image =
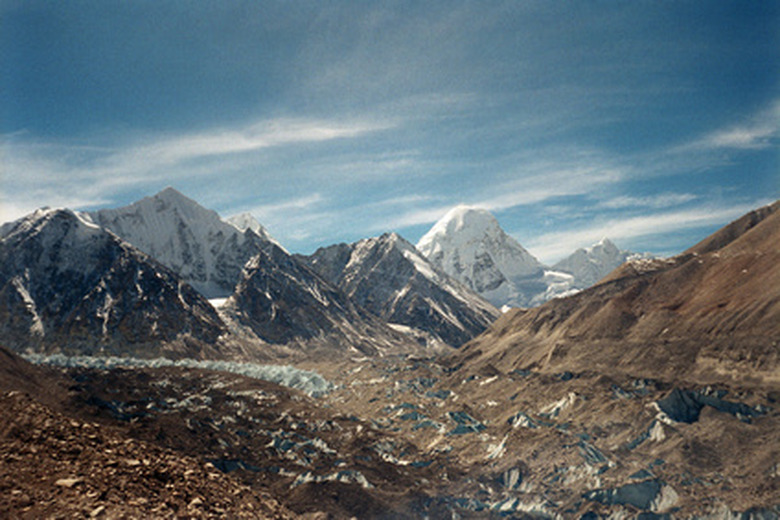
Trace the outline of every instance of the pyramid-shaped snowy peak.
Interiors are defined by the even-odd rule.
[[[206,208],[172,188],[167,188],[156,195],[144,198],[130,205],[113,209],[104,209],[90,213],[92,220],[97,224],[108,229],[177,273],[201,293],[210,298],[226,297],[231,294],[240,277],[242,268],[249,259],[270,244],[279,247],[277,242],[267,234],[260,224],[254,224],[245,218],[241,227],[223,220],[217,212]]]
[[[543,265],[516,240],[502,229],[493,215],[483,209],[466,206],[457,206],[451,210],[426,233],[417,244],[417,249],[434,265],[481,295],[495,305],[514,304],[525,305],[535,293],[545,290],[540,285],[544,274]]]

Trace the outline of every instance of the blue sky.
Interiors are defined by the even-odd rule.
[[[0,0],[0,221],[12,220],[42,205],[90,209],[119,206],[171,186],[225,216],[249,210],[290,250],[307,254],[319,246],[395,231],[414,242],[451,207],[462,202],[491,210],[503,227],[543,261],[552,262],[607,235],[625,249],[675,254],[749,210],[779,198],[780,189],[780,2],[704,1],[655,2],[441,1],[412,2],[314,1],[120,1],[60,2]]]

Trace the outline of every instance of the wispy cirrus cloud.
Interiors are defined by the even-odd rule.
[[[564,165],[549,165],[549,170],[532,176],[505,183],[492,190],[499,193],[475,201],[472,205],[492,211],[497,211],[525,205],[536,204],[557,197],[580,195],[597,192],[606,184],[611,184],[617,182],[624,177],[624,172],[614,167],[606,165],[575,166]]]
[[[765,148],[771,145],[771,138],[775,136],[778,130],[777,126],[769,124],[762,124],[762,125],[731,128],[717,132],[707,136],[701,141],[696,144],[703,148],[723,148],[746,149],[758,149]]]
[[[725,208],[721,207],[703,206],[685,210],[646,214],[623,218],[602,219],[587,227],[576,229],[546,233],[528,240],[525,245],[532,253],[543,261],[552,263],[571,253],[575,248],[588,246],[605,237],[618,241],[625,241],[641,237],[681,231],[712,225],[718,225],[738,217],[760,206],[770,203],[770,200],[747,204],[740,204]]]
[[[465,204],[495,212],[522,206],[537,204],[559,197],[582,195],[597,193],[606,185],[618,182],[625,177],[626,172],[607,161],[588,159],[562,157],[560,161],[549,160],[527,165],[521,170],[516,172],[516,178],[498,183],[488,182],[480,189],[468,194],[461,194],[458,199],[451,198],[447,199],[439,198],[440,202],[434,206],[427,204],[423,207],[414,208],[393,218],[391,222],[384,224],[397,228],[433,223],[443,216],[449,209],[458,204]]]
[[[86,207],[109,203],[113,194],[134,186],[142,186],[155,182],[164,176],[166,183],[173,184],[180,178],[189,181],[197,177],[219,176],[242,162],[234,160],[237,155],[258,153],[278,147],[356,138],[392,127],[388,122],[291,119],[274,119],[261,121],[236,128],[221,128],[190,134],[149,136],[140,142],[121,142],[112,147],[84,147],[79,144],[51,143],[26,138],[23,134],[4,136],[0,141],[0,148],[3,153],[0,218],[4,221],[15,219],[42,205],[61,205],[71,207]]]
[[[611,198],[603,201],[598,204],[598,208],[614,209],[637,208],[644,208],[661,209],[685,204],[700,198],[696,195],[691,193],[663,193],[661,194],[646,196],[637,196],[623,195]]]
[[[297,215],[302,211],[309,211],[322,204],[325,199],[320,193],[314,193],[309,195],[297,198],[282,201],[270,204],[255,206],[246,210],[260,220],[270,219],[268,218],[285,219],[292,213]]]
[[[319,142],[345,138],[351,138],[392,127],[389,123],[347,122],[343,123],[326,121],[290,119],[280,119],[260,122],[238,129],[219,129],[191,135],[176,136],[133,148],[116,158],[120,162],[133,163],[137,159],[147,162],[152,166],[163,165],[207,157],[258,151],[268,148],[293,144]]]
[[[718,129],[706,134],[700,138],[675,149],[675,151],[682,152],[697,150],[726,149],[749,150],[763,149],[775,145],[780,132],[780,100],[775,100],[770,106],[752,117],[745,123],[732,125]]]

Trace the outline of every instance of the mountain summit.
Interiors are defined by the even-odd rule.
[[[419,240],[417,248],[431,263],[481,295],[496,306],[507,304],[524,305],[536,294],[545,290],[543,265],[513,238],[503,231],[495,218],[486,210],[461,205],[452,209]]]
[[[574,278],[571,288],[582,289],[592,286],[628,260],[642,258],[642,255],[636,254],[629,251],[620,250],[616,245],[607,238],[603,238],[602,240],[590,247],[577,249],[574,253],[552,266],[555,271],[560,271],[571,274]]]
[[[231,223],[223,220],[215,211],[207,209],[170,187],[153,196],[144,198],[130,205],[114,209],[105,209],[89,213],[92,220],[151,256],[175,272],[207,298],[224,298],[230,295],[240,278],[242,269],[248,260],[271,243],[279,245],[260,224],[246,216]]]
[[[493,215],[483,209],[460,205],[452,209],[421,238],[417,245],[418,250],[435,266],[469,287],[497,307],[533,307],[555,298],[569,296],[596,283],[627,260],[644,257],[631,252],[620,250],[616,245],[606,238],[590,247],[580,249],[551,267],[545,266],[502,229]]]

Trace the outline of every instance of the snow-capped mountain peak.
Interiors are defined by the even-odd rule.
[[[596,283],[618,266],[637,255],[620,249],[606,237],[589,247],[579,249],[570,256],[551,267],[543,265],[502,229],[494,216],[484,209],[461,205],[453,208],[420,239],[416,248],[435,266],[466,285],[498,307],[511,306],[535,306],[557,297],[567,296]]]
[[[607,238],[602,238],[599,242],[589,247],[578,249],[569,256],[554,265],[553,269],[574,275],[574,287],[581,290],[594,284],[634,255],[634,253],[620,250],[614,243]]]
[[[494,216],[485,210],[468,206],[455,206],[418,241],[417,249],[437,267],[477,292],[498,307],[505,304],[524,305],[536,288],[526,287],[529,279],[543,276],[542,264],[501,228]]]
[[[184,217],[188,219],[194,219],[204,221],[216,218],[221,220],[217,212],[206,208],[202,206],[197,202],[171,187],[167,187],[157,194],[151,197],[147,197],[136,203],[141,207],[153,205],[158,212],[166,209],[171,208],[178,212]]]
[[[234,224],[222,220],[218,213],[206,208],[172,188],[167,188],[153,196],[147,197],[125,207],[95,211],[89,214],[93,222],[109,230],[173,270],[205,296],[209,298],[227,297],[231,294],[240,277],[241,270],[248,259],[270,242],[277,243],[260,227],[262,234],[250,228],[244,231]]]
[[[446,213],[418,242],[417,249],[427,256],[433,255],[440,251],[447,237],[454,242],[453,238],[457,237],[458,244],[470,244],[483,240],[486,234],[497,234],[501,231],[498,222],[490,213],[483,209],[465,205],[458,205]]]
[[[260,234],[260,231],[265,232],[264,228],[254,216],[247,212],[244,212],[228,218],[227,222],[233,225],[241,231],[251,230]]]
[[[587,248],[585,248],[586,252],[593,256],[612,256],[616,255],[620,253],[620,251],[616,245],[610,240],[606,236],[600,240],[600,241],[593,245]]]

